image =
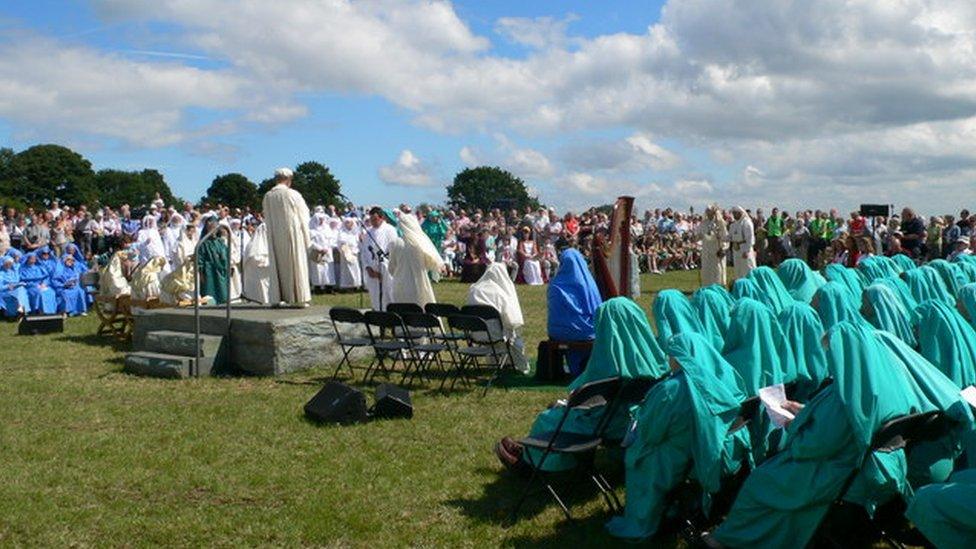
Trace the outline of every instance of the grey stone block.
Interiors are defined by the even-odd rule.
[[[129,373],[151,377],[166,378],[182,378],[189,377],[194,360],[192,357],[140,351],[127,354],[124,370]],[[213,358],[205,357],[200,360],[199,376],[209,376],[213,365]]]

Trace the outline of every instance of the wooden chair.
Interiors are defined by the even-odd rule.
[[[114,296],[95,295],[93,307],[99,319],[100,323],[96,333],[100,336],[109,335],[121,339],[125,339],[128,329],[131,316],[130,295]]]

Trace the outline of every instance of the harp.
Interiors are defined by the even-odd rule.
[[[631,219],[634,201],[634,197],[622,196],[617,199],[614,205],[607,231],[595,234],[592,241],[592,259],[595,280],[604,300],[614,297],[630,295],[630,283],[632,262],[631,253]]]

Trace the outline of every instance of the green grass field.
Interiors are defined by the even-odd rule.
[[[517,525],[505,523],[522,483],[502,474],[490,447],[503,435],[524,435],[538,412],[560,395],[551,389],[495,388],[484,398],[476,391],[446,395],[420,388],[414,391],[415,419],[408,421],[381,421],[349,427],[318,426],[305,420],[301,408],[332,371],[330,365],[281,378],[212,378],[175,381],[134,377],[121,372],[124,347],[93,335],[98,321],[92,317],[67,320],[65,334],[18,338],[15,323],[0,323],[0,522],[0,543],[5,545],[78,546],[216,545],[367,546],[604,545],[614,543],[601,529],[608,512],[589,486],[574,499],[577,522],[571,523],[541,494],[526,506]],[[545,287],[518,287],[526,322],[527,349],[534,350],[546,327]],[[669,286],[689,291],[698,285],[698,272],[680,272],[645,278],[641,305],[648,311],[653,293]],[[435,286],[440,301],[462,303],[467,286],[447,281]],[[316,296],[316,303],[358,305],[358,295]]]

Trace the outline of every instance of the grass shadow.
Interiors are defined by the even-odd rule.
[[[110,347],[113,351],[121,353],[131,351],[131,341],[127,340],[121,340],[117,338],[109,336],[90,333],[82,335],[64,335],[54,338],[54,341],[74,343],[96,347]]]

